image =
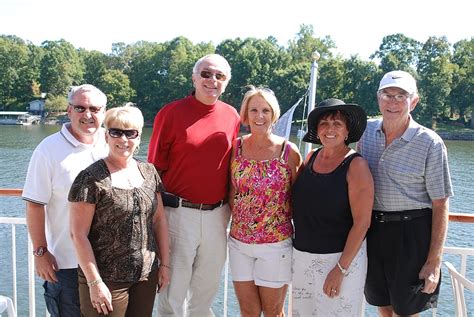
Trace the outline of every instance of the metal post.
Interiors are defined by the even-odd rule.
[[[311,67],[310,84],[309,88],[308,101],[308,114],[314,109],[315,103],[317,80],[318,62],[320,55],[316,50],[312,55],[313,61]],[[312,144],[310,143],[306,143],[305,145],[305,149],[303,159],[305,159],[308,154],[311,150],[312,148]]]

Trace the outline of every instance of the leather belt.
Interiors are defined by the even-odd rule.
[[[219,207],[223,206],[227,201],[224,199],[214,204],[199,204],[190,202],[183,199],[181,201],[181,206],[189,208],[197,209],[202,210],[212,210]]]
[[[431,214],[431,208],[425,208],[423,209],[409,210],[401,212],[389,212],[373,211],[373,218],[372,216],[373,221],[378,223],[393,222],[411,221],[413,219],[426,216]]]

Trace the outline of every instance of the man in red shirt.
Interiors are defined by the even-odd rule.
[[[156,116],[149,146],[148,161],[154,164],[160,173],[167,192],[163,197],[169,224],[171,259],[169,264],[162,264],[171,270],[171,284],[159,296],[159,304],[158,309],[160,316],[213,316],[211,306],[219,286],[222,270],[226,256],[226,234],[230,213],[226,198],[228,190],[228,172],[233,138],[237,137],[240,125],[239,116],[234,108],[218,99],[225,90],[231,76],[231,70],[227,61],[221,55],[211,54],[200,58],[194,66],[192,78],[195,91],[193,95],[170,103],[163,107]]]

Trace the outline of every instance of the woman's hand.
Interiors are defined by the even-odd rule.
[[[341,289],[342,281],[344,276],[340,270],[336,265],[329,273],[327,276],[323,286],[323,291],[327,296],[332,298],[339,295]]]
[[[159,266],[158,275],[158,281],[159,291],[166,287],[170,284],[170,272],[171,268],[167,265],[161,265]]]
[[[102,313],[108,316],[108,313],[113,311],[112,302],[112,297],[110,292],[108,288],[105,283],[101,282],[99,284],[89,287],[90,297],[92,305],[97,311],[99,314]]]

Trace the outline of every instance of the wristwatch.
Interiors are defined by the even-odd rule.
[[[41,257],[48,251],[47,248],[48,247],[41,246],[37,248],[38,249],[33,250],[33,255],[37,257]]]

